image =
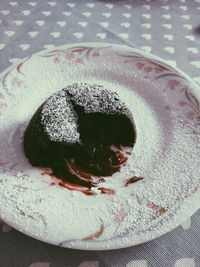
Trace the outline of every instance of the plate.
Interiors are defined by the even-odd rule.
[[[26,58],[7,69],[0,75],[0,212],[1,219],[18,230],[39,240],[63,247],[87,250],[106,250],[126,247],[142,243],[158,237],[170,231],[179,225],[196,211],[200,205],[199,151],[200,119],[200,88],[195,82],[180,70],[167,64],[164,60],[139,50],[124,46],[105,43],[82,43],[62,46],[40,52]],[[104,180],[99,186],[113,190],[114,194],[99,194],[97,188],[93,188],[95,194],[91,196],[64,188],[54,181],[46,168],[33,168],[25,157],[23,149],[23,138],[24,132],[34,112],[46,98],[70,84],[84,82],[91,84],[99,84],[111,90],[116,91],[132,112],[136,126],[137,138],[133,151],[126,165],[119,172]]]

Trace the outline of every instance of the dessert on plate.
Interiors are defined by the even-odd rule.
[[[104,44],[84,44],[80,46],[66,45],[53,50],[37,53],[6,70],[0,76],[0,99],[1,103],[0,122],[0,217],[7,223],[26,234],[46,242],[65,247],[85,249],[107,249],[124,247],[141,243],[161,235],[173,229],[199,208],[199,152],[198,145],[199,138],[199,87],[186,75],[179,70],[168,65],[162,60],[138,50],[122,46]]]
[[[120,170],[121,166],[126,162],[135,142],[136,134],[133,118],[130,111],[120,99],[117,93],[109,90],[99,85],[77,84],[73,84],[55,93],[44,102],[38,109],[33,116],[26,130],[24,137],[24,151],[29,161],[33,166],[44,167],[48,167],[52,169],[52,175],[62,180],[61,185],[73,190],[77,190],[89,195],[94,193],[89,189],[96,186],[102,180],[104,176],[110,176],[114,173]],[[101,189],[102,194],[109,191]]]

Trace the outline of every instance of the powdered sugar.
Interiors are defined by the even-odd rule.
[[[74,111],[73,106],[71,102],[69,97],[66,95],[65,91],[61,91],[56,94],[50,97],[46,102],[42,108],[41,121],[45,128],[45,130],[51,140],[53,141],[74,143],[79,142],[79,138],[80,138],[77,128],[78,128],[77,121],[77,115]]]
[[[92,58],[83,65],[75,65],[65,62],[55,66],[51,57],[46,58],[35,55],[23,65],[24,76],[18,73],[15,67],[7,77],[6,82],[10,92],[6,92],[2,82],[0,89],[4,95],[7,106],[2,112],[0,116],[0,196],[1,218],[18,229],[41,240],[62,246],[78,248],[102,249],[132,245],[156,237],[173,228],[198,208],[199,202],[199,149],[197,145],[200,131],[199,125],[196,120],[185,119],[184,111],[178,105],[183,99],[181,88],[174,91],[168,88],[166,78],[156,80],[154,74],[146,79],[146,74],[137,69],[133,63],[125,64],[122,57],[118,56],[119,52],[127,53],[130,49],[114,48],[106,49],[102,48],[101,62],[98,58]],[[131,156],[126,166],[122,168],[120,172],[106,178],[98,186],[116,190],[116,195],[107,195],[99,194],[98,188],[92,188],[97,194],[93,196],[87,196],[82,193],[51,185],[52,179],[48,174],[48,170],[33,168],[25,158],[21,141],[25,130],[32,116],[39,106],[50,96],[71,84],[84,83],[91,84],[99,84],[119,95],[120,103],[124,102],[134,119],[137,132],[137,139]],[[134,176],[140,176],[144,179],[125,187],[125,180]],[[73,132],[76,122],[76,115],[71,122],[72,128],[71,140],[76,140],[80,137]],[[15,75],[22,80],[20,87],[10,86]],[[76,101],[81,101],[75,87],[71,92]],[[188,81],[181,80],[184,86],[189,88]],[[94,110],[95,106],[87,105],[88,110]],[[64,138],[59,132],[57,138]],[[125,107],[118,105],[120,111]],[[87,59],[83,53],[83,61]],[[87,93],[83,101],[87,101]]]
[[[70,143],[78,143],[80,138],[77,128],[78,128],[77,121],[77,115],[73,107],[72,101],[77,105],[83,107],[86,113],[92,113],[97,112],[111,114],[124,114],[128,113],[126,108],[124,104],[119,100],[117,94],[106,89],[99,85],[90,85],[86,84],[74,84],[67,87],[52,96],[47,100],[42,108],[41,120],[46,132],[51,140],[54,141]]]

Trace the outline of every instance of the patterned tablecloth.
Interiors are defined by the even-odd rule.
[[[35,52],[48,48],[67,43],[96,41],[97,42],[109,42],[127,45],[145,50],[163,58],[172,64],[176,65],[193,77],[195,81],[200,82],[200,0],[112,0],[79,0],[75,1],[59,0],[0,0],[0,72],[12,63]],[[0,243],[0,267],[75,267],[101,267],[106,266],[125,267],[200,267],[200,210],[191,218],[173,231],[153,241],[137,246],[119,250],[96,252],[72,250],[53,246],[40,242],[22,234],[1,222]]]

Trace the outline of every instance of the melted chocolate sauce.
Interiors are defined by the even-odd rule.
[[[74,104],[73,103],[74,108],[78,115],[78,129],[81,141],[79,144],[70,144],[54,142],[49,139],[44,130],[40,120],[40,116],[41,108],[36,112],[26,130],[24,138],[24,147],[25,153],[31,164],[35,166],[47,167],[52,169],[52,176],[59,178],[60,182],[55,184],[57,184],[70,190],[76,190],[88,195],[94,195],[90,188],[97,185],[101,179],[101,176],[110,176],[120,170],[121,166],[125,164],[129,156],[130,152],[126,151],[125,147],[133,147],[136,137],[134,127],[130,120],[125,115],[115,114],[85,113],[83,108]],[[99,188],[102,194],[115,194],[113,189]]]
[[[99,189],[102,194],[114,195],[115,193],[116,192],[112,189],[106,188],[98,188],[98,191]]]
[[[58,185],[74,191],[79,191],[87,195],[94,195],[94,193],[91,189],[91,187],[93,187],[97,186],[99,182],[104,181],[104,178],[98,176],[94,177],[93,173],[90,173],[89,170],[90,168],[84,167],[87,169],[87,173],[84,168],[83,170],[80,166],[82,162],[74,159],[68,160],[64,159],[64,161],[63,161],[51,166],[52,170],[51,174],[47,173],[43,173],[43,174],[47,174],[51,176],[51,177],[55,179],[59,178],[59,182],[52,182],[51,185]],[[119,171],[121,166],[126,162],[127,158],[122,152],[117,151],[115,152],[118,158],[117,164],[116,165],[110,166],[110,171],[106,165],[106,171],[109,170],[109,173],[113,174],[114,172]],[[99,191],[103,194],[113,195],[116,192],[112,189],[104,188],[98,188]],[[94,165],[91,169],[92,170],[96,171]],[[97,164],[94,160],[93,165]],[[103,167],[101,167],[103,170],[105,174],[105,168],[104,170]],[[101,166],[100,163],[99,166]],[[83,157],[82,160],[84,159]]]
[[[125,187],[129,186],[129,185],[134,183],[143,179],[143,177],[138,176],[140,177],[134,176],[133,177],[126,180],[124,185]]]
[[[59,178],[52,174],[54,173],[44,172],[40,173],[43,175],[47,175],[52,177],[53,182],[50,183],[50,186],[60,186],[68,189],[69,190],[74,191],[78,191],[83,193],[87,195],[94,195],[94,193],[91,189],[86,186],[78,185],[80,184],[75,184],[65,181],[60,178]]]

